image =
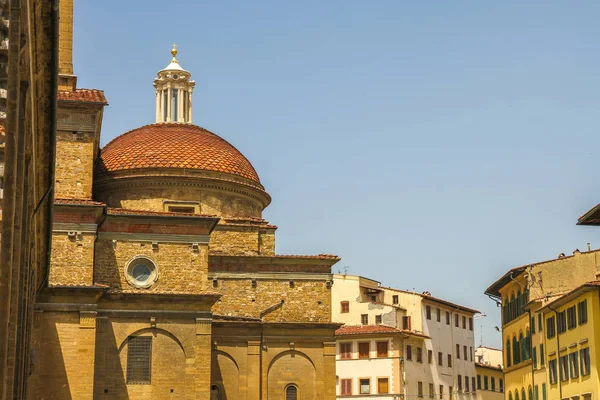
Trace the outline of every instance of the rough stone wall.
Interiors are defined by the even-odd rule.
[[[241,256],[250,255],[275,255],[275,236],[274,229],[265,229],[259,226],[236,226],[236,227],[219,224],[212,233],[209,246],[210,254],[229,255],[237,255]]]
[[[212,286],[211,290],[223,295],[213,308],[213,313],[220,315],[229,315],[251,317],[263,317],[266,322],[331,322],[331,304],[330,289],[327,289],[325,280],[302,280],[294,281],[293,287],[290,287],[290,280],[264,279],[258,279],[254,288],[250,279],[217,279],[217,286]],[[272,307],[272,311],[264,312]]]
[[[92,195],[93,170],[94,154],[94,133],[81,133],[75,134],[72,132],[59,131],[57,134],[56,153],[55,176],[55,196],[58,198],[68,198],[91,199]]]
[[[82,233],[70,238],[66,232],[53,233],[51,262],[48,282],[49,286],[90,286],[93,284],[94,259],[94,246],[96,235],[93,233]]]
[[[30,390],[27,398],[34,399],[93,399],[93,388],[95,341],[96,336],[94,327],[85,320],[81,320],[79,312],[56,312],[46,311],[37,315],[32,344],[34,355]]]
[[[258,201],[244,195],[223,190],[212,190],[186,185],[183,181],[181,185],[164,186],[139,184],[139,186],[132,185],[117,189],[104,189],[96,193],[97,199],[106,203],[112,207],[119,207],[128,209],[152,211],[164,211],[164,201],[176,201],[199,202],[200,214],[231,217],[251,217],[260,218],[262,213],[262,207]],[[178,177],[173,177],[173,183],[177,181]]]
[[[118,289],[125,292],[164,293],[201,293],[207,290],[208,250],[207,245],[200,245],[198,251],[193,251],[191,244],[167,243],[158,243],[158,250],[153,250],[151,243],[146,242],[98,240],[96,244],[96,258],[94,282],[97,284],[106,285],[113,289]],[[156,262],[158,270],[158,279],[154,285],[146,289],[139,289],[132,286],[127,282],[124,271],[129,261],[137,256],[145,256]]]
[[[58,47],[59,55],[59,73],[69,75],[73,74],[72,52],[73,40],[73,0],[61,0],[60,5],[59,43]]]

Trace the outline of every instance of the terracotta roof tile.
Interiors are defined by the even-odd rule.
[[[185,217],[208,218],[219,218],[213,215],[207,215],[190,213],[170,212],[147,211],[145,210],[137,210],[118,208],[113,208],[109,207],[107,211],[107,215],[129,215],[152,216],[162,216]]]
[[[106,99],[102,90],[92,89],[83,89],[81,88],[74,91],[69,91],[59,90],[57,97],[58,101],[81,102],[97,103],[100,104],[107,105],[108,103]]]
[[[347,335],[370,334],[387,334],[402,333],[402,331],[396,328],[383,325],[369,325],[353,326],[345,325],[336,330],[335,335],[338,336]]]
[[[226,173],[243,177],[251,180],[260,183],[258,175],[249,161],[233,146],[222,138],[203,128],[191,124],[179,123],[159,123],[144,126],[128,132],[116,138],[107,144],[102,151],[98,165],[98,170],[100,174],[114,171],[149,168],[173,168],[206,170]]]
[[[477,362],[475,362],[475,366],[478,367],[486,368],[490,369],[499,370],[497,371],[502,371],[502,367],[500,366],[496,366],[489,364],[485,364]]]
[[[100,202],[86,199],[68,198],[55,198],[54,200],[54,204],[61,205],[78,205],[99,206],[104,206],[107,204]]]

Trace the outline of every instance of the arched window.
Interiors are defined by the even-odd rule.
[[[526,355],[526,348],[525,350],[526,344],[525,339],[523,335],[523,332],[520,332],[519,335],[519,339],[518,341],[520,349],[520,361],[524,361],[527,360]]]
[[[298,398],[298,390],[296,386],[294,385],[288,385],[285,390],[285,400],[297,400]]]
[[[513,320],[516,316],[516,302],[514,292],[511,296],[510,305],[510,316],[509,321]]]
[[[520,358],[520,345],[518,341],[517,340],[516,336],[513,336],[512,342],[513,346],[513,364],[517,364],[521,361]]]
[[[526,400],[526,396],[525,398],[526,394],[524,388],[521,389],[521,394],[522,400]]]
[[[521,343],[522,357],[523,361],[528,360],[531,358],[530,352],[531,336],[530,330],[531,329],[527,328],[526,333],[526,335]]]
[[[531,386],[529,386],[528,391],[528,400],[533,400],[533,391]]]
[[[515,390],[515,400],[519,400],[519,391],[517,390]]]
[[[506,361],[507,367],[510,367],[512,365],[511,360],[511,344],[510,339],[509,337],[506,341],[506,345],[505,349],[506,353]],[[511,396],[512,398],[512,395]]]
[[[522,294],[520,288],[517,293],[516,299],[517,301],[517,307],[516,311],[515,318],[521,315],[522,314],[523,300]]]
[[[508,400],[513,400],[513,397],[512,392],[509,392],[508,395]]]
[[[524,305],[528,303],[529,303],[529,291],[530,290],[526,289],[524,291]]]
[[[503,305],[502,310],[503,324],[505,324],[509,322],[509,300],[510,299],[506,298]]]

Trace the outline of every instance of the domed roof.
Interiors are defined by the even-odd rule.
[[[172,168],[195,169],[213,171],[237,175],[251,180],[260,184],[259,177],[252,165],[238,150],[224,139],[205,129],[191,124],[183,123],[156,123],[138,128],[123,134],[112,140],[102,149],[98,166],[98,173],[105,173],[126,170],[150,168]]]

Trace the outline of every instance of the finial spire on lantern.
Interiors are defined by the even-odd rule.
[[[157,77],[154,81],[154,86],[156,89],[156,122],[173,122],[192,123],[192,94],[195,83],[191,78],[191,74],[180,66],[176,58],[178,52],[176,44],[173,43],[171,52],[172,56],[172,60],[167,67],[159,71]]]

